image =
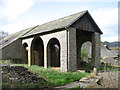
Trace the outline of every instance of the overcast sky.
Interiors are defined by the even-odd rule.
[[[23,29],[31,27],[36,25],[40,25],[47,22],[66,16],[79,12],[84,10],[88,10],[91,15],[104,34],[102,35],[101,40],[104,41],[108,41],[112,42],[114,41],[118,41],[118,1],[120,0],[0,0],[0,30],[2,30],[9,33],[10,34],[17,32]]]

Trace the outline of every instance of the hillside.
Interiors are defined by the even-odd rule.
[[[106,41],[104,42],[103,43],[103,44],[108,46],[109,47],[120,47],[120,42],[119,41],[111,42]]]

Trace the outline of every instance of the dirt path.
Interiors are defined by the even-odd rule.
[[[61,86],[56,87],[54,88],[61,89],[64,88],[62,89],[70,88],[79,87],[80,85],[81,84],[77,81],[63,86]]]

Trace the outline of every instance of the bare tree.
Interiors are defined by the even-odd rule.
[[[9,35],[8,33],[1,30],[0,31],[0,40],[5,37]]]

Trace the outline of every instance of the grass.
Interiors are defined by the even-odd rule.
[[[0,64],[7,64],[8,65],[13,64],[11,60],[0,60]]]
[[[40,77],[43,77],[44,78],[49,82],[51,86],[57,86],[64,85],[71,82],[78,80],[83,77],[87,75],[88,75],[88,73],[76,72],[70,72],[66,73],[57,71],[50,68],[49,69],[45,69],[41,67],[34,65],[26,68],[30,69],[28,70],[35,73]]]
[[[67,72],[67,73],[54,70],[50,68],[46,69],[42,67],[36,66],[38,65],[33,65],[29,67],[27,64],[13,64],[12,62],[8,61],[6,61],[0,60],[0,64],[16,65],[21,65],[27,68],[28,68],[29,71],[33,73],[37,74],[38,77],[41,77],[45,79],[46,81],[43,86],[48,87],[52,87],[64,85],[75,81],[80,79],[81,78],[87,76],[85,75],[89,75],[89,73],[83,72]],[[40,87],[39,83],[25,83],[25,85],[23,85],[31,88],[35,88]],[[13,87],[20,87],[21,85],[20,83],[16,81],[16,82],[12,84],[10,83],[7,83],[3,85],[6,87],[11,87],[9,86],[13,85]]]
[[[102,66],[97,70],[100,71],[108,71],[106,72],[111,71],[109,72],[119,71],[120,66],[119,68],[119,66],[114,66],[110,65],[106,67]]]

